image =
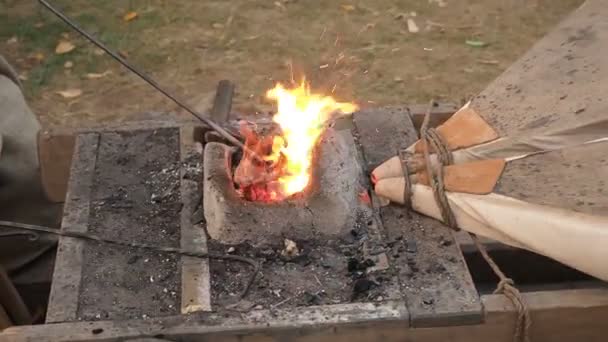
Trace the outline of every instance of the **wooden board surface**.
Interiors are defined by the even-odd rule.
[[[464,342],[477,341],[512,342],[516,313],[508,299],[501,295],[487,295],[480,297],[486,310],[486,321],[482,324],[473,325],[425,328],[406,328],[401,323],[408,318],[402,314],[403,307],[396,304],[388,304],[377,306],[373,304],[354,304],[336,307],[333,315],[315,308],[307,308],[290,312],[269,312],[264,310],[248,315],[232,316],[226,313],[210,313],[150,320],[99,322],[81,322],[36,326],[9,328],[0,335],[0,341],[23,342],[39,342],[63,340],[96,341],[107,341],[120,338],[153,337],[190,342],[221,341],[258,342],[283,341],[306,342],[362,342],[375,341],[398,342],[408,341],[417,342]],[[574,341],[605,342],[608,331],[605,320],[608,315],[608,289],[598,289],[549,291],[523,293],[524,299],[528,304],[534,322],[530,330],[532,342],[569,342]],[[217,316],[225,316],[219,320],[227,323],[220,324]]]
[[[397,108],[387,108],[365,109],[353,114],[353,119],[356,129],[356,135],[357,140],[361,146],[367,163],[366,168],[369,173],[381,163],[394,156],[401,150],[406,148],[417,139],[417,133],[410,118],[408,109],[404,107]]]
[[[107,239],[125,242],[133,241],[163,247],[181,247],[187,250],[206,251],[206,237],[203,229],[192,218],[201,201],[202,163],[201,149],[195,147],[194,139],[200,134],[199,127],[166,128],[81,134],[77,139],[62,229],[94,233]],[[67,238],[61,238],[56,265],[47,322],[61,322],[79,319],[91,320],[162,316],[210,309],[209,276],[207,259],[180,258],[176,255]]]
[[[391,205],[380,209],[381,221],[389,239],[394,245],[391,263],[397,264],[402,294],[407,302],[411,323],[415,327],[473,324],[483,321],[483,312],[478,295],[461,252],[453,237],[450,229],[439,222],[414,213],[409,215],[404,207]],[[418,138],[416,131],[407,111],[368,110],[355,114],[354,121],[358,134],[358,140],[370,167],[374,166],[395,155],[398,147],[406,147],[414,143]]]
[[[59,241],[46,319],[47,323],[77,320],[78,296],[80,292],[84,241],[66,237],[61,237]],[[70,172],[73,176],[69,182],[69,189],[67,193],[67,200],[64,210],[65,214],[63,218],[61,229],[65,231],[83,233],[88,230],[88,225],[90,205],[90,194],[97,157],[97,152],[99,141],[99,135],[94,133],[80,135],[76,140],[75,149],[75,158],[72,163]]]

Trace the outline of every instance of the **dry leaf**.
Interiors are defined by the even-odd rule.
[[[28,76],[25,74],[20,74],[19,76],[18,74],[18,79],[22,81],[26,81],[28,80]]]
[[[90,79],[97,79],[105,77],[111,74],[112,72],[109,70],[106,71],[102,73],[89,73],[85,75],[85,78]]]
[[[42,22],[38,22],[33,26],[36,28],[40,28],[44,26],[44,23]]]
[[[138,17],[138,13],[134,11],[132,11],[127,13],[123,16],[123,20],[127,22],[131,21],[137,18]]]
[[[322,64],[324,65],[320,65],[319,68],[320,69],[324,69],[330,66],[328,65],[330,64]]]
[[[82,95],[82,90],[80,89],[67,89],[69,90],[59,91],[55,93],[66,99],[69,99],[76,98]]]
[[[220,29],[224,28],[224,25],[220,23],[214,23],[213,22],[212,27],[216,29]]]
[[[419,29],[414,20],[410,18],[407,19],[407,23],[408,31],[411,33],[415,33],[419,32]]]
[[[35,54],[34,53],[33,58],[39,62],[41,62],[45,59],[45,55],[42,53],[39,52]]]
[[[286,8],[281,2],[277,1],[276,2],[275,0],[274,5],[282,10],[286,10]]]
[[[5,42],[8,44],[14,44],[18,42],[18,38],[15,36],[12,37]]]
[[[96,56],[101,56],[105,53],[104,50],[103,50],[99,48],[95,48],[93,52]]]
[[[484,59],[480,59],[479,58],[478,63],[488,65],[498,65],[499,63],[499,61],[497,60],[490,60]]]
[[[431,79],[432,79],[433,75],[427,75],[425,76],[417,76],[416,75],[415,80],[420,81],[425,81]]]
[[[59,55],[68,53],[74,50],[75,49],[75,45],[68,41],[64,40],[65,41],[60,41],[55,50],[55,53]]]
[[[347,4],[343,4],[342,6],[341,4],[342,9],[348,12],[353,11],[355,10],[355,6]]]
[[[64,68],[68,69],[72,68],[74,64],[73,63],[72,61],[66,61],[64,64]]]

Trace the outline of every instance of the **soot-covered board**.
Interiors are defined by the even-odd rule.
[[[407,213],[404,207],[392,205],[379,209],[383,225],[392,247],[390,253],[391,263],[397,265],[402,293],[407,303],[411,326],[416,327],[474,324],[482,321],[483,315],[480,299],[462,254],[449,228],[439,222],[415,213]],[[415,127],[407,110],[391,109],[369,109],[354,114],[354,122],[358,139],[368,163],[369,170],[396,154],[399,148],[406,148],[417,140],[417,133]]]
[[[110,240],[141,243],[161,247],[176,247],[207,250],[203,231],[192,225],[190,218],[201,198],[197,185],[201,180],[200,155],[189,158],[186,154],[195,153],[195,149],[187,149],[179,127],[155,129],[105,132],[82,134],[77,139],[64,213],[62,230],[94,234]],[[46,322],[56,322],[78,320],[116,320],[174,315],[186,311],[208,309],[208,301],[203,295],[209,291],[196,291],[201,288],[208,288],[207,260],[182,259],[178,255],[105,243],[62,237],[60,243]],[[192,247],[192,241],[196,241],[198,245]]]

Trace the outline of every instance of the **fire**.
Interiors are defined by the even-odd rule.
[[[266,93],[267,98],[275,101],[277,105],[277,112],[272,119],[280,128],[281,133],[268,137],[260,137],[244,126],[241,130],[246,139],[246,146],[257,153],[266,161],[267,165],[259,165],[246,151],[235,173],[235,182],[245,189],[244,196],[253,200],[274,201],[282,200],[297,193],[302,192],[310,183],[312,172],[313,151],[328,123],[336,113],[348,114],[354,112],[357,108],[356,104],[338,102],[331,97],[312,93],[309,84],[304,81],[298,86],[289,90],[280,83]]]

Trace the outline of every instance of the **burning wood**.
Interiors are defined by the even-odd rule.
[[[309,85],[303,81],[298,88],[286,89],[280,84],[267,92],[267,97],[277,102],[278,112],[272,119],[280,129],[280,133],[261,136],[245,124],[241,124],[241,133],[246,139],[245,144],[249,151],[245,150],[242,158],[234,173],[234,180],[240,192],[241,196],[248,200],[268,202],[281,201],[293,195],[304,191],[310,182],[312,170],[313,151],[328,123],[335,113],[351,113],[356,110],[357,106],[351,103],[344,103],[336,102],[332,97],[315,94],[311,94]],[[255,159],[253,153],[261,156],[265,163]]]

